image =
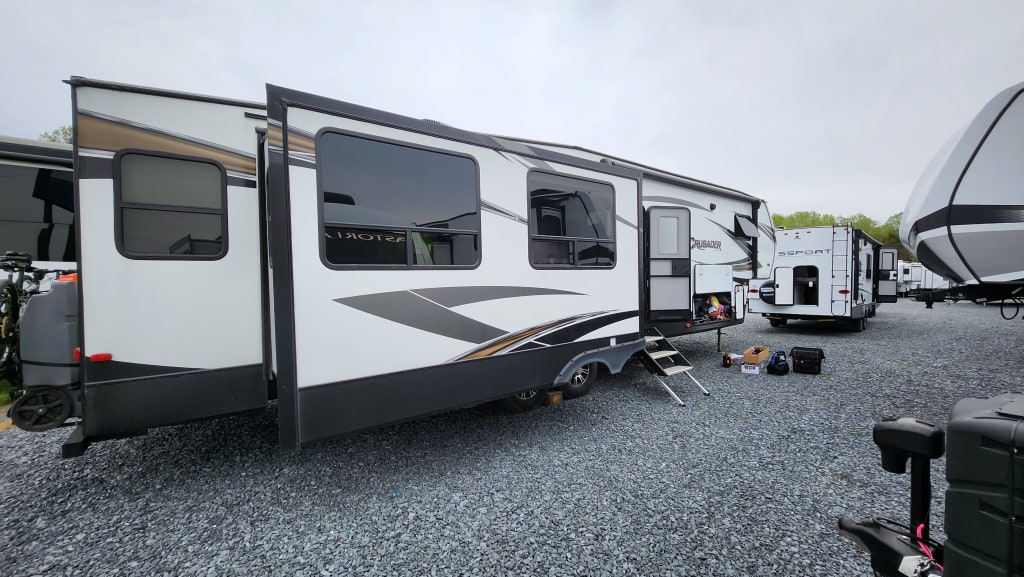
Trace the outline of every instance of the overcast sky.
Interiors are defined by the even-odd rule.
[[[0,79],[0,134],[31,138],[70,121],[70,90],[62,81],[71,75],[259,101],[264,101],[267,82],[410,116],[433,119],[464,129],[578,145],[741,190],[767,200],[774,214],[806,210],[845,215],[861,212],[880,222],[902,210],[918,176],[937,149],[997,92],[1024,79],[1024,0],[747,1],[469,1],[198,1],[0,0]]]

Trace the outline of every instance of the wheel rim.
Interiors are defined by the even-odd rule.
[[[588,380],[590,373],[590,365],[585,365],[577,370],[570,378],[569,385],[574,388],[584,385]]]
[[[517,398],[524,401],[527,401],[535,397],[539,392],[538,390],[531,390],[529,391],[523,392],[516,395]]]

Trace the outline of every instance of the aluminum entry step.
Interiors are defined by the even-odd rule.
[[[648,355],[653,359],[658,359],[667,357],[672,356],[678,354],[678,352],[674,350],[662,350],[658,351],[649,352]]]
[[[663,369],[666,376],[670,376],[690,371],[694,367],[688,366],[677,365],[669,367]]]
[[[656,342],[662,340],[664,340],[664,337],[660,335],[653,336],[647,335],[649,336],[645,336],[645,339],[646,343],[651,343]]]

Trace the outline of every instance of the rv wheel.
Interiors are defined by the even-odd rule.
[[[525,412],[532,409],[538,405],[543,398],[544,389],[535,389],[504,398],[500,401],[501,405],[507,410],[511,412],[518,413]]]
[[[53,429],[63,424],[71,415],[73,402],[69,394],[62,389],[54,387],[41,387],[26,390],[12,405],[9,413],[12,421],[20,429],[31,432],[41,432]]]
[[[597,379],[599,367],[597,363],[589,363],[579,368],[570,378],[568,382],[561,389],[564,399],[570,399],[577,398],[586,395],[592,388]]]
[[[866,329],[867,317],[860,317],[862,318],[852,320],[852,328],[853,332],[861,332]]]
[[[771,318],[773,319],[769,319],[770,326],[774,328],[785,326],[787,322],[787,319],[777,319]]]

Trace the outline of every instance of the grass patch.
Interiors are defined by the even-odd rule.
[[[2,380],[0,383],[0,407],[6,406],[12,402],[11,396],[12,390],[12,386],[7,380]]]

